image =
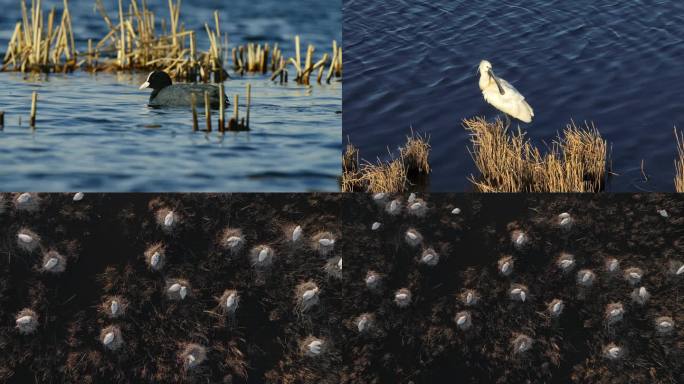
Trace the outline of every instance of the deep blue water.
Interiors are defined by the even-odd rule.
[[[495,73],[512,83],[526,98],[535,111],[535,120],[529,125],[522,125],[535,144],[549,143],[572,118],[577,122],[592,121],[612,146],[612,168],[616,175],[610,178],[608,189],[612,191],[655,190],[673,191],[675,148],[673,126],[684,129],[684,65],[684,1],[551,1],[543,0],[519,2],[495,1],[445,1],[401,0],[395,1],[343,0],[343,35],[345,47],[345,71],[343,138],[348,137],[361,151],[361,157],[372,160],[403,143],[410,126],[431,136],[433,173],[429,181],[431,191],[459,191],[471,189],[466,177],[476,172],[467,149],[469,139],[461,124],[463,118],[483,115],[490,119],[496,118],[497,111],[485,103],[477,84],[476,67],[483,58],[492,62]],[[641,173],[642,158],[648,181],[644,182]]]
[[[0,190],[65,191],[81,190],[90,191],[336,191],[340,165],[342,82],[327,85],[299,86],[292,81],[284,86],[272,83],[265,76],[236,76],[230,71],[233,78],[225,83],[227,95],[240,94],[241,113],[244,117],[245,84],[252,83],[251,133],[225,134],[193,132],[189,110],[178,109],[160,110],[146,107],[150,90],[137,90],[147,73],[91,74],[80,72],[42,76],[29,76],[18,73],[0,73],[0,110],[5,111],[5,127],[0,132]],[[186,28],[197,31],[199,49],[206,49],[208,43],[204,29],[205,21],[213,25],[213,10],[219,9],[221,17],[221,31],[229,36],[229,48],[249,41],[279,43],[286,57],[294,56],[294,36],[299,33],[303,44],[311,43],[316,46],[316,57],[329,51],[333,39],[341,41],[341,2],[337,0],[274,0],[217,2],[208,0],[182,2],[180,18]],[[70,5],[77,48],[85,52],[88,38],[98,40],[107,33],[106,25],[94,10],[94,0],[72,1]],[[0,51],[3,55],[15,24],[21,17],[19,0],[0,0]],[[37,130],[31,131],[27,126],[31,93],[34,89],[39,94]],[[158,17],[168,18],[168,3],[147,1]],[[116,1],[105,1],[111,17],[116,21]],[[61,9],[62,0],[42,2],[45,10],[53,6]],[[214,111],[214,130],[218,114]],[[200,125],[205,116],[200,112]]]

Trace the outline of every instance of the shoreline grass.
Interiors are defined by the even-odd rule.
[[[567,125],[545,154],[531,143],[520,129],[510,135],[500,119],[491,123],[480,117],[463,120],[463,127],[470,133],[472,146],[469,151],[480,174],[478,178],[472,175],[468,178],[480,192],[599,192],[604,188],[607,168],[607,144],[593,125],[578,126],[573,122]]]
[[[424,185],[430,172],[429,159],[430,146],[429,139],[411,130],[411,134],[406,137],[406,143],[399,150],[399,158],[395,158],[390,151],[390,160],[384,161],[378,158],[376,162],[372,163],[365,160],[359,164],[359,150],[349,141],[342,156],[343,170],[341,181],[341,192],[399,193],[408,190],[411,185]]]

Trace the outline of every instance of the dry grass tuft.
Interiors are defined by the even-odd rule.
[[[361,182],[365,187],[367,192],[374,193],[382,192],[389,193],[396,193],[405,191],[408,182],[406,168],[403,162],[397,158],[386,162],[380,160],[375,164],[366,161],[361,167]]]
[[[413,129],[410,136],[407,136],[407,141],[405,145],[400,148],[400,154],[408,172],[414,172],[428,174],[430,173],[430,168],[428,160],[430,148],[429,142],[429,138],[425,138],[420,135],[413,132]]]
[[[358,172],[359,168],[359,150],[349,141],[343,154],[343,170],[346,172],[354,173]]]
[[[399,148],[400,157],[396,160],[390,152],[390,160],[384,161],[378,159],[376,163],[365,161],[359,166],[359,150],[349,142],[343,154],[343,170],[341,185],[343,192],[356,192],[360,191],[374,193],[382,192],[387,193],[397,193],[406,191],[411,184],[423,182],[421,178],[426,176],[430,173],[429,158],[430,146],[426,138],[412,131],[405,145]]]
[[[49,13],[45,21],[40,0],[31,3],[30,15],[27,10],[25,0],[21,1],[22,20],[16,24],[5,55],[3,61],[2,71],[9,70],[27,72],[63,72],[72,71],[78,67],[70,14],[67,0],[63,2],[64,8],[59,25],[54,26],[56,14],[54,7]]]
[[[675,181],[675,191],[679,193],[684,193],[684,133],[678,134],[675,127],[674,131],[677,143],[678,157],[675,161],[675,167],[676,173],[674,181]]]
[[[341,181],[341,188],[342,192],[353,192],[363,190],[363,184],[359,170],[359,151],[352,143],[348,143],[343,154],[342,164],[343,166],[343,171]]]
[[[463,126],[471,135],[472,148],[470,152],[480,173],[480,178],[470,177],[471,182],[482,192],[596,192],[601,190],[606,174],[607,152],[607,144],[594,126],[577,127],[573,122],[567,126],[557,140],[553,142],[547,154],[543,154],[525,138],[525,133],[519,130],[509,135],[501,120],[490,123],[483,118],[478,117],[471,119],[464,119]]]

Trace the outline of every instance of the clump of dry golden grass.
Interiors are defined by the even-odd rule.
[[[406,167],[401,159],[394,159],[384,162],[378,159],[377,163],[364,162],[361,167],[360,171],[361,177],[361,182],[365,187],[368,192],[375,193],[381,192],[390,193],[397,193],[405,191],[408,183]]]
[[[40,0],[31,2],[30,17],[27,10],[25,0],[21,0],[22,20],[16,24],[5,55],[3,61],[2,71],[9,70],[27,72],[63,72],[72,71],[78,67],[76,51],[67,0],[62,3],[64,7],[59,24],[55,25],[56,12],[54,6],[45,20]]]
[[[676,192],[680,193],[684,193],[684,133],[678,134],[675,127],[674,132],[676,138],[678,154],[678,157],[675,161],[675,169],[676,173],[674,181],[675,181],[675,188]]]
[[[430,170],[428,159],[430,147],[426,138],[413,132],[407,138],[407,143],[399,148],[400,158],[392,158],[391,152],[389,161],[383,161],[379,159],[374,163],[366,161],[359,165],[359,150],[349,142],[343,154],[343,171],[341,184],[343,192],[356,192],[360,191],[374,193],[382,192],[389,193],[397,193],[405,191],[417,179],[413,178],[419,174],[427,175]]]
[[[519,130],[509,135],[501,120],[490,123],[483,118],[464,119],[463,126],[470,133],[472,145],[470,152],[476,166],[480,172],[480,178],[470,177],[470,181],[482,192],[596,192],[601,190],[606,174],[607,144],[595,127],[587,125],[579,127],[573,122],[567,125],[562,134],[552,144],[547,153],[543,154],[525,138],[525,133]]]
[[[423,137],[419,134],[417,134],[412,131],[410,136],[407,136],[407,141],[405,145],[400,148],[400,155],[406,167],[408,172],[414,172],[428,174],[430,173],[430,168],[428,159],[430,150],[429,139]]]

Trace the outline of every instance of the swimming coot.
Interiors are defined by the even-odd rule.
[[[163,71],[155,70],[148,75],[147,79],[140,87],[140,89],[149,88],[153,89],[149,101],[149,106],[168,107],[191,106],[191,95],[195,93],[197,106],[204,107],[204,91],[209,93],[210,104],[212,108],[219,108],[220,98],[218,86],[210,84],[196,84],[192,83],[184,84],[173,84],[169,75]],[[223,95],[226,106],[230,105],[228,99]]]

